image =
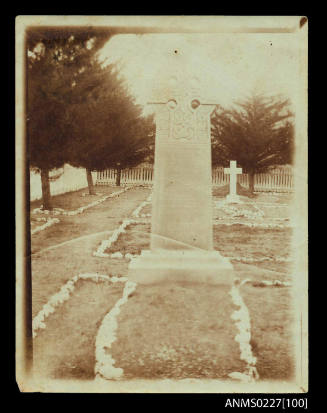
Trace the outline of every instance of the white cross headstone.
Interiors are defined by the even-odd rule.
[[[155,92],[151,102],[155,111],[156,131],[153,202],[152,206],[151,251],[143,251],[139,257],[131,261],[129,268],[129,279],[139,283],[153,283],[165,280],[218,283],[228,284],[232,283],[232,266],[230,262],[213,249],[212,194],[211,147],[210,132],[210,114],[216,105],[206,101],[197,89],[198,82],[189,78],[183,73],[173,75],[161,80],[159,87]]]
[[[237,176],[238,174],[242,174],[242,168],[237,168],[236,165],[236,161],[230,161],[230,168],[224,168],[224,173],[230,175],[230,192],[228,196],[227,194],[226,200],[231,203],[236,203],[240,202],[240,199],[236,192],[237,182]]]

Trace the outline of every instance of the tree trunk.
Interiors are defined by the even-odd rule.
[[[88,185],[89,195],[96,195],[94,187],[93,182],[92,174],[90,169],[86,168],[86,172],[87,180]]]
[[[254,181],[255,173],[252,171],[250,171],[249,174],[249,190],[251,193],[252,195],[254,192]]]
[[[45,210],[50,210],[52,209],[51,200],[50,186],[49,177],[49,169],[43,168],[45,169],[41,169],[41,181],[42,189],[43,209]]]
[[[116,186],[120,186],[121,180],[121,168],[117,168],[116,171]]]

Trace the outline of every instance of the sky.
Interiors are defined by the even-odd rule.
[[[191,76],[197,76],[203,96],[217,104],[224,106],[229,106],[236,100],[243,99],[254,91],[270,94],[280,94],[291,99],[296,95],[299,67],[297,37],[292,33],[230,33],[220,34],[154,34],[136,35],[132,34],[118,35],[111,38],[102,50],[100,56],[109,63],[120,62],[122,74],[126,80],[130,91],[135,97],[137,102],[146,108],[146,104],[151,98],[152,91],[168,74],[181,73],[185,79]],[[150,112],[151,108],[147,108],[145,112]]]

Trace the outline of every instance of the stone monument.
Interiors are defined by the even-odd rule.
[[[237,168],[236,165],[236,161],[230,161],[230,168],[224,168],[224,173],[230,175],[230,192],[227,196],[226,198],[227,202],[232,203],[239,203],[240,199],[236,192],[237,182],[237,176],[238,174],[242,174],[242,168]]]
[[[212,194],[211,146],[210,131],[210,114],[216,105],[206,101],[200,96],[197,79],[189,79],[182,75],[167,78],[156,91],[150,104],[154,106],[156,125],[156,133],[151,238],[151,247],[149,251],[142,251],[141,255],[131,261],[129,268],[129,279],[139,283],[154,283],[167,280],[231,284],[233,268],[229,260],[213,249]]]

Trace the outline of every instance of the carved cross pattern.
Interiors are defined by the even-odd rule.
[[[194,113],[186,105],[179,104],[181,105],[177,105],[172,114],[172,119],[171,138],[178,140],[190,140],[194,141],[196,138],[196,117]]]
[[[210,114],[216,104],[204,103],[204,99],[200,95],[197,79],[186,80],[181,77],[174,76],[169,78],[165,85],[157,89],[154,93],[154,99],[150,103],[154,105],[156,115],[157,133],[157,137],[159,141],[175,141],[195,143],[206,143],[210,138]]]

